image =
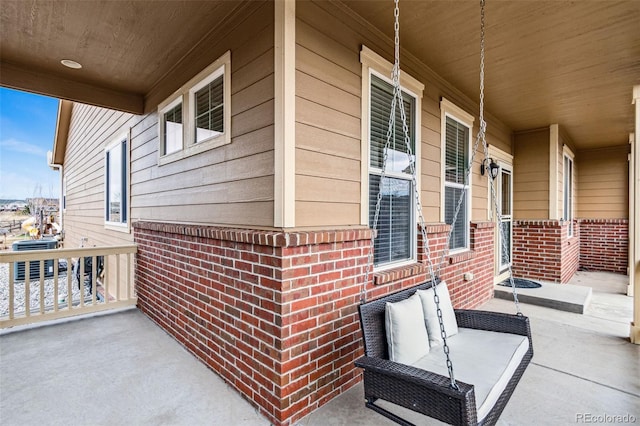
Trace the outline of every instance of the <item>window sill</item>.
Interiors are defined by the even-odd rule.
[[[231,143],[229,132],[222,135],[190,145],[183,149],[165,155],[161,155],[158,161],[158,165],[160,166],[174,162],[195,155],[220,147]]]
[[[453,254],[449,256],[449,264],[451,265],[468,261],[472,259],[473,259],[473,251],[469,250],[462,252]]]
[[[130,233],[130,227],[128,223],[105,222],[105,226],[104,224],[105,229],[124,233]]]
[[[426,269],[425,265],[418,263],[414,263],[412,264],[398,267],[378,272],[374,272],[373,277],[373,281],[374,285],[380,285],[408,278],[425,273]]]

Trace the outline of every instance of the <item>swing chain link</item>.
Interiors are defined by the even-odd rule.
[[[404,139],[412,180],[413,191],[415,199],[415,204],[419,220],[419,227],[421,231],[423,250],[427,260],[429,273],[433,282],[434,300],[439,323],[441,337],[443,341],[443,350],[446,358],[446,362],[450,381],[450,386],[456,390],[460,390],[455,379],[453,364],[450,358],[450,349],[447,342],[447,338],[440,306],[440,300],[437,293],[437,288],[439,280],[434,273],[425,221],[418,189],[415,163],[417,160],[411,147],[411,139],[408,127],[406,114],[400,82],[399,32],[399,11],[398,0],[395,0],[395,60],[393,80],[394,88],[394,100],[399,100],[392,103],[393,107],[391,115],[395,117],[395,108],[399,106],[402,124]]]
[[[368,284],[374,261],[375,241],[383,191],[382,189],[386,178],[386,168],[392,137],[395,145],[396,110],[399,106],[407,157],[408,156],[416,207],[421,231],[423,254],[427,261],[428,272],[431,277],[436,309],[447,367],[452,388],[460,390],[456,382],[447,339],[437,288],[440,282],[440,274],[450,243],[453,232],[453,225],[448,235],[436,268],[433,264],[422,206],[418,189],[416,173],[416,158],[413,153],[400,82],[399,19],[399,0],[394,0],[395,5],[394,14],[394,32],[395,61],[391,76],[394,89],[385,144],[383,151],[382,171],[380,177],[368,257],[368,263],[360,297],[362,304],[366,299],[365,286]],[[486,140],[486,122],[484,118],[484,73],[485,51],[485,0],[480,0],[481,10],[481,26],[480,43],[481,47],[480,62],[480,92],[479,115],[479,130],[474,143],[472,154],[465,171],[465,181],[463,189],[466,192],[470,185],[471,170],[480,142],[482,142],[485,160],[489,160],[488,146]],[[489,172],[489,179],[496,217],[500,219],[499,224],[502,247],[506,246],[507,241],[505,233],[501,224],[502,214],[498,207],[497,192]],[[522,316],[513,277],[511,263],[509,258],[509,275],[518,315]],[[456,223],[464,198],[464,191],[458,200],[452,220],[452,225]]]

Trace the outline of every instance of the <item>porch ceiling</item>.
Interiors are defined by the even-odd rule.
[[[640,1],[486,1],[486,108],[516,131],[530,129],[559,123],[579,148],[626,144],[633,129],[633,109],[631,102],[633,85],[640,84]],[[479,1],[400,1],[401,46],[473,99],[479,98],[479,52],[480,12]],[[343,0],[347,6],[389,36],[393,33],[393,1]]]
[[[640,83],[640,4],[637,0],[621,1],[488,1],[486,8],[487,29],[486,108],[516,131],[560,123],[579,148],[625,144],[633,129],[632,86]],[[3,0],[0,15],[0,83],[5,86],[137,113],[154,108],[145,104],[145,97],[167,79],[171,72],[217,29],[222,22],[239,9],[243,1],[104,1],[86,2],[66,0]],[[401,37],[403,51],[409,52],[470,97],[476,99],[479,92],[478,83],[479,8],[477,1],[401,1]],[[345,5],[388,36],[392,34],[393,1],[342,0]],[[81,70],[67,69],[60,64],[60,59],[73,59],[84,65]]]

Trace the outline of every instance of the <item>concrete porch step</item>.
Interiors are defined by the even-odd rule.
[[[592,295],[592,289],[588,287],[566,284],[560,284],[540,282],[542,287],[533,289],[521,288],[517,289],[518,298],[520,302],[575,313],[584,314]],[[494,285],[494,297],[502,299],[513,300],[512,289],[501,285]]]

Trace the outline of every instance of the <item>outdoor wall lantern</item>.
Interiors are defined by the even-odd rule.
[[[486,165],[487,158],[482,161],[480,172],[483,177],[488,167],[488,170],[492,179],[494,179],[498,176],[499,170],[499,165],[495,162],[493,158],[488,158],[489,163],[490,164]]]

